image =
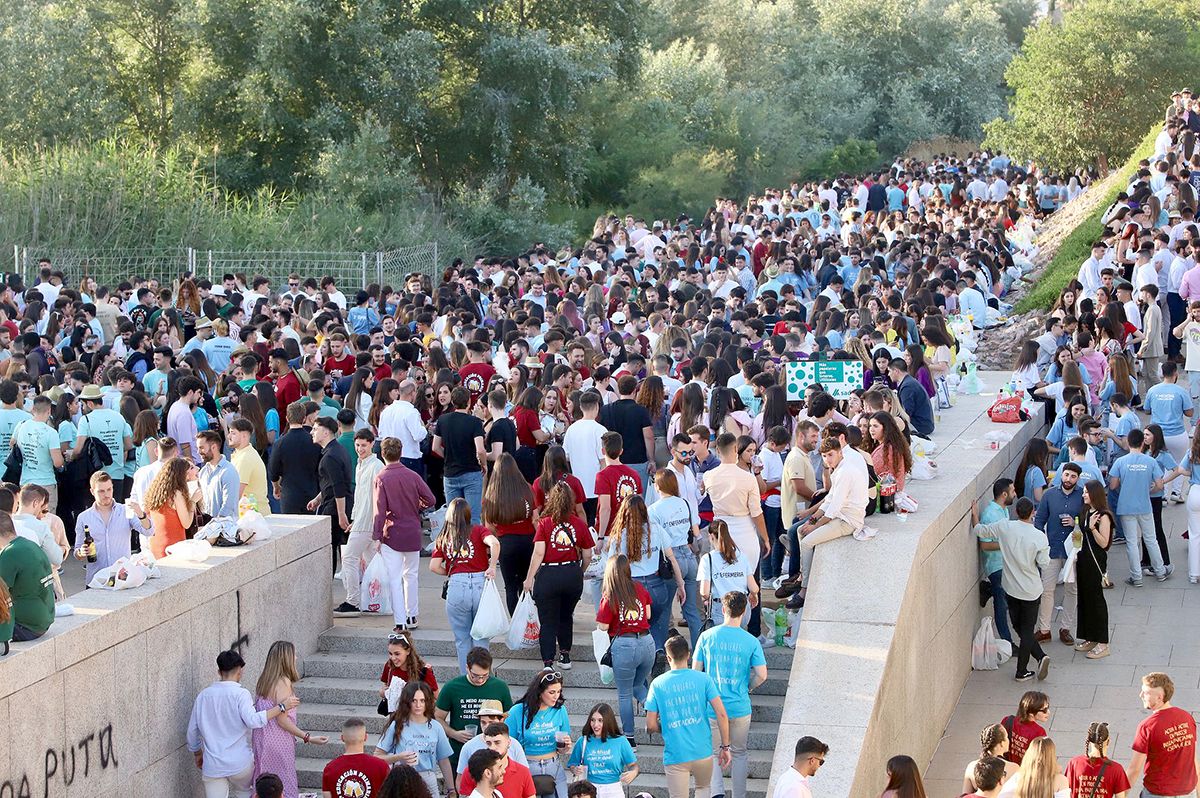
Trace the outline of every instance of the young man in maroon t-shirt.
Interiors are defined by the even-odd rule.
[[[1140,694],[1143,704],[1152,714],[1140,723],[1131,746],[1133,755],[1127,769],[1128,780],[1132,786],[1144,775],[1143,794],[1153,796],[1191,796],[1197,787],[1197,725],[1191,713],[1171,705],[1170,701],[1174,694],[1174,684],[1166,673],[1154,672],[1143,677]]]
[[[597,522],[598,535],[602,539],[607,536],[617,511],[626,498],[642,492],[641,479],[635,470],[619,461],[623,450],[622,436],[614,431],[603,434],[601,440],[605,455],[605,467],[596,474],[595,491],[598,499]]]
[[[470,393],[470,407],[473,407],[480,397],[485,393],[492,378],[496,373],[495,369],[490,363],[486,362],[490,348],[485,342],[473,341],[467,344],[469,363],[458,370],[463,385]]]
[[[335,382],[343,377],[350,376],[355,373],[356,361],[354,355],[346,351],[346,337],[340,333],[336,333],[329,338],[330,353],[326,358],[323,365],[323,369],[331,381]]]
[[[391,768],[389,764],[382,759],[366,753],[367,730],[363,719],[351,718],[344,723],[341,738],[345,746],[345,753],[328,763],[323,771],[322,788],[324,798],[374,798],[378,793]]]

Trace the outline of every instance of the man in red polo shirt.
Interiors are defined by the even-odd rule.
[[[501,754],[506,765],[504,771],[504,780],[496,790],[503,798],[534,798],[535,790],[529,769],[507,757],[511,740],[510,731],[506,723],[494,722],[486,726],[483,732],[486,747]],[[469,796],[476,789],[476,782],[472,778],[468,767],[461,772],[458,785],[458,795]]]
[[[344,723],[341,738],[345,746],[345,753],[328,763],[323,771],[322,788],[324,798],[375,798],[392,767],[381,758],[365,753],[367,733],[364,721],[358,718],[350,718]]]
[[[1175,690],[1171,679],[1166,673],[1154,672],[1143,677],[1140,694],[1144,707],[1152,713],[1139,724],[1132,745],[1133,755],[1127,769],[1127,775],[1131,786],[1136,785],[1139,777],[1144,777],[1142,797],[1157,798],[1168,796],[1191,796],[1197,789],[1197,725],[1191,713],[1169,704]]]

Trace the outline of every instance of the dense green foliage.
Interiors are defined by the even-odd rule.
[[[1128,161],[1113,179],[1113,183],[1091,213],[1076,226],[1063,241],[1054,256],[1039,277],[1035,286],[1017,305],[1016,312],[1022,313],[1034,310],[1048,311],[1065,284],[1077,276],[1081,264],[1090,257],[1092,244],[1103,236],[1104,228],[1101,221],[1102,214],[1115,202],[1118,193],[1125,190],[1141,159],[1148,157],[1152,154],[1154,141],[1160,129],[1156,126],[1135,148]]]
[[[328,224],[388,240],[410,221],[374,223],[368,216],[402,210],[404,219],[446,214],[463,233],[498,249],[533,239],[557,240],[565,229],[546,224],[547,217],[589,223],[598,211],[620,208],[659,214],[702,210],[717,194],[740,195],[799,177],[862,170],[889,158],[913,141],[941,134],[976,140],[982,124],[1004,110],[1001,76],[1033,11],[1033,0],[501,0],[206,0],[9,0],[0,30],[0,144],[22,168],[0,175],[0,184],[50,170],[29,165],[31,147],[70,147],[54,157],[82,162],[96,153],[92,141],[120,140],[122,154],[141,147],[205,176],[208,195],[298,211],[311,203],[344,204],[343,220]],[[2,206],[7,235],[29,240],[33,231],[17,229],[13,207]],[[166,226],[172,236],[192,229],[186,215]]]
[[[1200,33],[1193,0],[1147,0],[1133,4],[1120,0],[1092,0],[1077,4],[1063,15],[1061,25],[1045,20],[1031,28],[1021,48],[1004,73],[1012,93],[1009,118],[996,120],[987,126],[987,145],[1004,149],[1020,159],[1029,159],[1053,169],[1072,169],[1097,164],[1104,173],[1110,163],[1121,163],[1135,148],[1148,126],[1162,115],[1169,93],[1192,81],[1200,69]]]

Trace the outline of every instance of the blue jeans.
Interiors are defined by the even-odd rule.
[[[644,703],[648,693],[648,680],[655,660],[655,647],[652,637],[644,635],[640,637],[624,636],[612,640],[611,648],[614,674],[618,697],[619,711],[623,733],[632,738],[635,728],[632,700],[635,698]]]
[[[801,525],[801,521],[796,520],[789,528],[787,532],[789,552],[788,571],[788,579],[793,580],[800,576],[801,560],[799,555],[800,547],[800,537],[798,531]]]
[[[485,575],[481,573],[457,573],[450,577],[446,600],[446,612],[454,637],[458,663],[461,675],[466,673],[466,655],[474,647],[489,648],[489,641],[472,639],[470,632],[474,619],[479,607],[481,595],[486,581]]]
[[[988,579],[991,585],[995,623],[999,636],[1009,642],[1013,642],[1007,621],[1007,596],[1001,584],[1003,569],[1000,569],[988,575]]]
[[[635,577],[634,580],[642,585],[651,596],[651,611],[650,632],[656,650],[663,650],[670,624],[672,598],[675,590],[674,582],[670,583],[656,575],[640,577]]]
[[[642,493],[647,505],[653,504],[652,496],[654,492],[654,488],[649,478],[649,462],[635,464],[625,464],[637,473],[642,485]]]
[[[483,524],[481,507],[483,479],[482,472],[472,472],[453,477],[444,475],[443,480],[444,491],[447,504],[455,498],[464,498],[470,507],[472,524]]]
[[[1126,547],[1131,580],[1138,582],[1142,582],[1141,544],[1144,540],[1154,574],[1160,576],[1167,573],[1159,546],[1152,513],[1132,515],[1119,515],[1118,520],[1126,539]]]
[[[760,566],[760,573],[763,582],[773,579],[780,575],[784,556],[784,552],[780,537],[785,533],[782,527],[782,512],[781,507],[772,507],[763,503],[762,508],[768,539],[768,552],[762,559]]]
[[[684,582],[685,598],[681,611],[683,618],[687,622],[690,637],[693,652],[699,635],[702,619],[699,609],[699,600],[698,565],[696,557],[688,545],[674,547],[674,553]]]

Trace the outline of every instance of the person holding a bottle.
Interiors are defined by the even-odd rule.
[[[81,513],[76,520],[76,546],[73,556],[86,563],[85,584],[90,582],[97,572],[112,565],[120,558],[131,556],[131,532],[135,529],[147,535],[152,534],[151,522],[145,511],[135,502],[131,500],[124,504],[115,502],[113,479],[103,471],[94,472],[89,481],[90,491],[94,499],[93,504]]]
[[[1040,643],[1051,639],[1050,626],[1054,608],[1058,578],[1068,558],[1066,542],[1073,532],[1083,508],[1083,492],[1078,483],[1082,470],[1077,463],[1067,462],[1062,467],[1058,477],[1059,485],[1045,490],[1036,510],[1034,526],[1045,533],[1050,547],[1050,565],[1041,570],[1043,589],[1036,628],[1036,639]],[[1059,618],[1059,639],[1065,645],[1074,646],[1076,641],[1072,633],[1076,626],[1077,584],[1073,581],[1063,584],[1062,612]]]

